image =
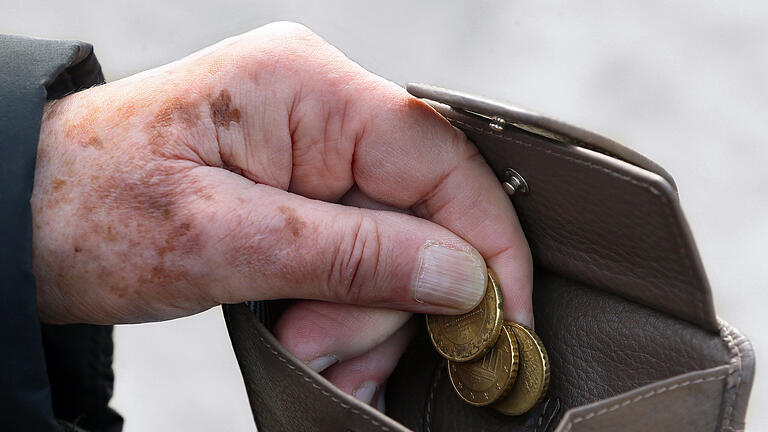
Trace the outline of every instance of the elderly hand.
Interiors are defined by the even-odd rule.
[[[503,284],[507,319],[530,323],[532,274],[530,254],[510,201],[475,147],[435,111],[397,86],[366,71],[303,26],[278,22],[220,43],[177,62],[106,85],[73,94],[46,106],[42,125],[32,203],[34,222],[34,259],[39,315],[44,322],[124,323],[161,320],[193,314],[222,303],[283,298],[301,299],[282,316],[275,332],[285,346],[342,389],[369,403],[375,399],[409,339],[408,312],[459,313],[471,309],[483,295],[486,275],[485,259]]]

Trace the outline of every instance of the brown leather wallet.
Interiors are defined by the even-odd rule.
[[[466,405],[455,394],[448,379],[443,359],[432,349],[424,330],[410,345],[387,385],[386,415],[340,391],[285,350],[270,332],[285,303],[276,301],[225,306],[225,316],[259,431],[402,431],[445,432],[479,430],[575,432],[601,430],[742,431],[754,370],[754,357],[750,341],[715,315],[710,289],[691,234],[680,207],[674,180],[661,167],[635,152],[599,135],[523,110],[466,94],[424,85],[408,85],[408,92],[427,101],[474,142],[510,193],[533,253],[535,265],[534,302],[536,329],[548,349],[552,373],[547,399],[525,415],[510,418],[491,409]]]

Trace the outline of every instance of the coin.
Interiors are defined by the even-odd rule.
[[[483,299],[475,308],[466,314],[453,316],[445,315],[426,315],[426,322],[428,331],[433,344],[439,353],[449,360],[456,362],[470,361],[484,355],[496,342],[501,331],[503,314],[503,301],[501,287],[493,272],[489,267],[486,289]]]
[[[519,355],[518,345],[514,334],[510,328],[503,327],[497,342],[488,353],[481,358],[471,362],[448,362],[448,369],[451,382],[458,395],[469,404],[477,406],[488,405],[499,400],[510,391],[518,373]]]
[[[509,322],[505,322],[505,327],[513,331],[517,339],[520,351],[520,365],[517,378],[508,395],[492,406],[497,410],[508,415],[519,415],[528,411],[544,399],[549,384],[550,374],[550,366],[546,350],[542,342],[533,330],[521,324]]]

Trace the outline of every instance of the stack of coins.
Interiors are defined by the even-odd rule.
[[[533,330],[521,324],[503,320],[503,298],[500,284],[492,270],[488,268],[488,279],[485,295],[479,304],[468,313],[456,316],[427,315],[426,322],[431,341],[439,353],[448,360],[447,364],[450,380],[459,397],[471,405],[480,406],[491,406],[499,412],[509,415],[519,415],[528,411],[544,398],[549,384],[549,363],[545,347]]]

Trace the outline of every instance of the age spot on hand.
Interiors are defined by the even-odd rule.
[[[188,223],[181,223],[172,229],[165,239],[164,243],[157,248],[157,254],[161,259],[167,254],[175,251],[179,245],[177,244],[182,241],[184,237],[188,235],[191,229],[191,225]]]
[[[230,123],[239,123],[241,118],[240,110],[236,108],[231,108],[232,100],[230,92],[225,89],[220,91],[218,96],[211,100],[210,107],[211,114],[214,124],[217,126],[229,127]]]
[[[63,187],[67,184],[66,180],[59,178],[56,179],[52,181],[51,190],[53,193],[57,193],[61,191]]]
[[[109,242],[113,242],[117,241],[118,238],[116,230],[110,225],[108,225],[106,229],[106,231],[104,235],[104,239]]]
[[[166,157],[173,153],[173,142],[178,143],[178,133],[174,133],[173,130],[182,130],[193,129],[199,122],[201,116],[199,106],[191,101],[178,97],[174,97],[167,100],[155,115],[152,122],[149,123],[148,130],[149,140],[148,142],[153,154]]]
[[[154,121],[150,126],[154,129],[163,128],[175,123],[179,123],[184,126],[194,126],[200,118],[200,114],[195,104],[177,97],[168,100],[161,108],[155,116]]]
[[[301,220],[297,214],[295,209],[291,207],[284,205],[280,205],[278,209],[285,219],[285,226],[291,233],[295,237],[299,237],[307,224],[305,221]]]
[[[118,118],[124,121],[127,121],[135,116],[139,108],[146,108],[146,104],[140,105],[134,102],[129,102],[121,105],[116,108],[115,112]]]
[[[95,135],[91,135],[86,141],[82,143],[84,147],[90,147],[99,150],[103,148],[103,143],[101,139],[97,136]]]

